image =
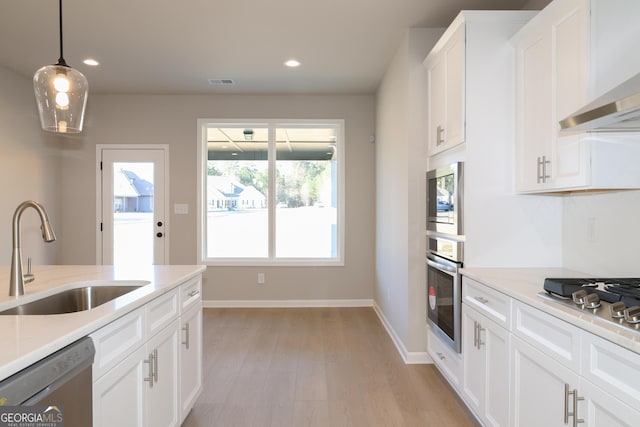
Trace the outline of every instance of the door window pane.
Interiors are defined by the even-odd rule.
[[[153,224],[154,216],[154,164],[150,162],[113,162],[113,169],[113,258],[114,265],[152,265],[154,258],[154,229]]]

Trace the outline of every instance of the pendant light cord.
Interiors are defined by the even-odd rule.
[[[60,55],[57,66],[58,65],[67,66],[63,56],[63,32],[62,11],[62,0],[59,0],[59,23]]]

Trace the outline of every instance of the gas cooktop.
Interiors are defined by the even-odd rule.
[[[630,329],[640,333],[640,278],[547,278],[544,282],[545,292],[538,294],[542,297],[590,314],[606,320],[626,329]]]

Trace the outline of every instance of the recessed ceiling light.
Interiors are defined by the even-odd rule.
[[[284,64],[285,66],[293,68],[298,67],[302,64],[297,60],[293,59],[288,59]]]
[[[97,60],[90,58],[88,58],[83,61],[84,65],[95,66],[99,65],[99,63]]]

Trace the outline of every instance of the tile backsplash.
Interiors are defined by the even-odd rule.
[[[640,190],[628,190],[597,193],[584,193],[565,196],[563,202],[563,267],[576,270],[596,276],[619,277],[640,277]]]

